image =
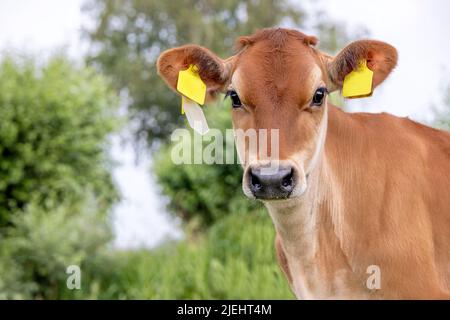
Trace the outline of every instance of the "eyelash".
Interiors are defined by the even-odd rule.
[[[232,107],[234,108],[238,108],[242,107],[242,104],[238,95],[235,90],[228,90],[226,93],[225,98],[230,97],[232,103]]]
[[[311,106],[322,106],[323,102],[325,98],[328,93],[328,92],[327,88],[323,87],[319,87],[315,92],[311,101]],[[314,101],[316,97],[316,93],[317,94],[320,93],[322,94],[322,97],[320,101],[316,102]]]

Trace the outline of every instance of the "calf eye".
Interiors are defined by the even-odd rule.
[[[325,97],[326,93],[327,93],[327,89],[323,87],[319,88],[318,88],[314,94],[311,104],[315,106],[321,106]]]
[[[238,95],[235,90],[228,90],[226,93],[225,98],[229,96],[232,102],[232,107],[234,108],[238,108],[242,106],[242,104],[240,100]]]

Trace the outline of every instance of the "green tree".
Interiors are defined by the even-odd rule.
[[[32,201],[46,208],[57,202],[75,202],[83,198],[87,190],[92,191],[98,201],[98,208],[106,212],[117,198],[117,194],[111,178],[110,167],[106,151],[108,135],[112,132],[118,123],[114,111],[117,101],[104,78],[91,69],[73,67],[70,62],[60,57],[55,57],[41,68],[30,58],[18,58],[6,57],[0,64],[0,228],[9,225],[13,214],[25,208]]]

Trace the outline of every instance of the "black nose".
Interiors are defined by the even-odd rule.
[[[251,167],[248,172],[249,176],[249,187],[255,197],[259,199],[279,199],[288,198],[295,186],[294,171],[293,167],[280,167],[274,172],[270,172],[267,168]]]

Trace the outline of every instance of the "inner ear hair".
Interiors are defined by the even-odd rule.
[[[157,60],[157,68],[158,74],[162,76],[171,88],[175,90],[179,71],[187,69],[191,65],[195,65],[197,68],[200,76],[207,86],[213,88],[222,85],[227,81],[226,76],[224,63],[221,59],[209,50],[203,47],[196,45],[187,45],[164,51]]]
[[[328,62],[328,73],[331,80],[336,84],[341,86],[344,78],[346,75],[357,68],[360,61],[365,60],[367,61],[367,65],[374,73],[374,87],[385,79],[396,65],[398,57],[397,50],[392,46],[384,42],[375,40],[358,40],[348,45],[342,50],[338,54],[335,58]]]
[[[205,82],[209,82],[215,86],[219,85],[223,85],[226,81],[225,72],[225,67],[223,61],[216,55],[206,48],[194,45],[192,45],[185,49],[187,50],[185,57],[185,66],[187,67],[192,64],[196,65],[200,76]]]

